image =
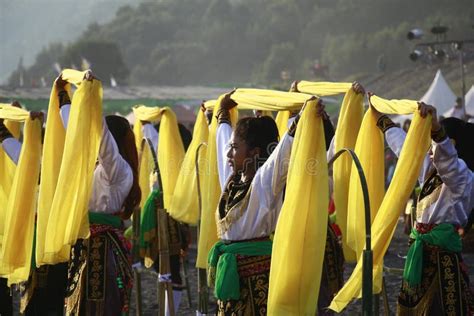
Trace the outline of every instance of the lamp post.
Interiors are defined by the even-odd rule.
[[[441,61],[445,59],[453,59],[457,57],[459,62],[461,73],[461,94],[463,111],[466,113],[465,106],[465,97],[466,91],[464,66],[466,49],[470,51],[468,46],[472,45],[472,50],[473,54],[469,57],[474,59],[474,39],[451,40],[447,40],[448,27],[438,25],[431,28],[431,32],[436,38],[436,40],[432,42],[420,42],[415,45],[413,50],[408,57],[414,62],[420,60],[432,65],[433,61]],[[408,40],[420,40],[424,35],[424,31],[418,27],[409,31],[407,35]]]

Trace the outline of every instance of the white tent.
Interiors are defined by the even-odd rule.
[[[472,116],[474,116],[474,84],[466,94],[465,97],[465,105],[466,113]]]
[[[425,94],[420,100],[425,103],[431,105],[435,106],[437,109],[438,115],[443,115],[448,111],[455,105],[456,101],[456,96],[451,89],[444,78],[440,70],[438,70],[433,81],[428,90]]]

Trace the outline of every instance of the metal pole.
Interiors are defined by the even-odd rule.
[[[366,246],[363,252],[363,265],[362,300],[362,311],[364,316],[372,316],[374,311],[373,296],[373,255],[371,247],[371,222],[370,203],[367,182],[360,162],[357,156],[353,150],[345,148],[343,148],[335,154],[328,164],[330,165],[345,152],[349,153],[356,166],[359,175],[364,201],[365,220],[366,240]]]

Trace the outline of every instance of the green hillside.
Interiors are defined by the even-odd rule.
[[[106,24],[91,24],[78,40],[72,43],[54,44],[38,55],[36,64],[23,71],[27,78],[45,77],[46,81],[52,80],[55,74],[51,65],[56,59],[63,67],[80,66],[84,57],[90,62],[95,72],[106,82],[112,76],[121,84],[178,85],[194,84],[203,85],[271,85],[287,86],[289,81],[301,78],[319,80],[345,80],[353,78],[374,78],[383,71],[387,78],[405,68],[407,72],[417,66],[407,58],[414,45],[406,39],[406,33],[413,27],[431,28],[435,23],[449,26],[448,39],[474,38],[474,2],[470,0],[227,0],[162,0],[153,2],[144,2],[134,7],[126,6],[119,9],[114,19]],[[11,75],[11,85],[18,79],[18,72]]]

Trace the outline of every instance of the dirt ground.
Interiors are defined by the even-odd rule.
[[[384,264],[387,269],[384,275],[389,307],[389,315],[395,315],[396,307],[396,301],[401,281],[401,273],[392,269],[402,269],[404,264],[404,257],[408,251],[407,241],[407,237],[403,232],[403,222],[400,220],[395,234],[385,258]],[[197,306],[197,270],[195,269],[196,249],[196,244],[193,243],[189,251],[187,269],[191,300],[189,300],[186,292],[183,292],[183,298],[181,302],[178,315],[195,315]],[[141,288],[142,294],[142,316],[158,315],[157,274],[150,270],[145,270],[141,272],[142,284]],[[474,252],[469,244],[464,248],[470,251],[464,254],[464,259],[466,263],[470,268],[470,279],[474,280]],[[341,315],[350,315],[361,314],[361,300],[356,300],[350,304],[347,308]],[[132,298],[130,315],[136,315],[136,301],[135,297],[136,285],[132,294]],[[354,264],[346,264],[345,269],[345,279],[348,279],[354,267]],[[379,303],[379,315],[386,315],[384,309],[384,300],[380,296]],[[18,294],[14,292],[15,300],[15,307],[16,315],[18,315]],[[214,302],[211,292],[210,297],[210,309],[215,311]]]
[[[402,276],[396,269],[403,269],[405,260],[404,258],[408,250],[407,237],[403,232],[403,221],[400,219],[396,232],[386,255],[384,264],[387,269],[384,275],[389,307],[389,315],[395,315],[396,307],[396,302]],[[180,305],[179,315],[195,315],[197,304],[197,274],[195,268],[196,249],[195,244],[190,248],[189,256],[188,270],[191,294],[191,303],[188,299],[185,293]],[[157,315],[158,305],[156,279],[156,275],[150,272],[146,272],[142,274],[143,316]],[[356,300],[350,304],[347,308],[341,315],[350,315],[361,314],[362,305],[360,300]],[[470,268],[470,279],[474,280],[474,252],[464,253],[464,259]],[[345,279],[348,279],[355,265],[353,264],[346,264],[345,271]],[[383,298],[380,295],[379,302],[379,315],[385,315]],[[132,316],[135,312],[135,302],[132,302]],[[209,304],[213,309],[213,303]]]

